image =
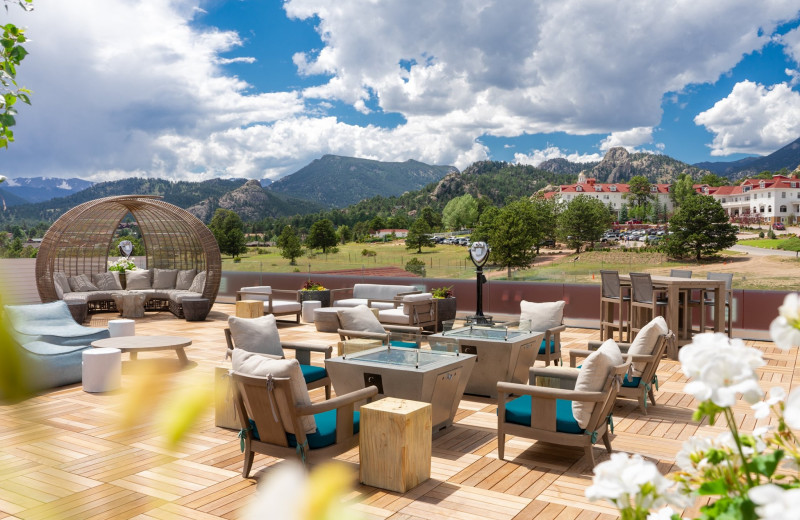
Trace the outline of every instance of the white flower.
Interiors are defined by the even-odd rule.
[[[796,389],[791,392],[786,400],[784,412],[784,420],[787,426],[793,429],[800,429],[800,389]]]
[[[785,390],[781,387],[774,387],[769,390],[769,399],[753,404],[751,408],[755,411],[754,417],[757,419],[766,418],[769,414],[770,408],[776,404],[785,400],[786,396]]]
[[[646,520],[670,520],[675,513],[672,508],[667,506],[655,512],[649,513]]]
[[[695,469],[701,470],[709,464],[705,455],[714,445],[712,439],[708,438],[692,437],[684,442],[681,449],[676,456],[676,463],[684,472],[693,473]]]
[[[685,391],[691,394],[699,401],[711,400],[716,406],[729,407],[735,403],[737,394],[741,393],[744,399],[751,404],[760,400],[763,394],[754,369],[764,365],[762,354],[758,349],[748,347],[739,339],[730,340],[725,334],[719,333],[696,334],[691,344],[680,349],[679,357],[683,373],[692,380],[685,386]]]
[[[4,182],[6,179],[6,177],[2,175],[0,175],[0,183]]]
[[[749,489],[749,498],[757,505],[756,512],[759,518],[763,520],[800,520],[800,510],[797,506],[800,502],[800,489],[792,489],[786,490],[774,484],[766,484]]]
[[[779,308],[779,316],[774,319],[770,325],[770,334],[772,339],[777,346],[782,349],[787,350],[794,346],[800,346],[800,294],[796,293],[787,294],[783,303]]]
[[[670,483],[658,470],[654,463],[644,460],[639,454],[630,456],[626,453],[612,453],[610,460],[598,464],[594,469],[593,485],[585,490],[586,497],[591,501],[606,499],[622,507],[629,507],[631,498],[645,510],[665,504],[665,496],[669,494]],[[641,486],[651,483],[655,491],[652,495],[640,496]]]

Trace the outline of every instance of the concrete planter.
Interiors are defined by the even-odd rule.
[[[298,291],[300,302],[314,300],[322,302],[322,307],[330,307],[330,290],[327,289],[323,290],[302,290]]]

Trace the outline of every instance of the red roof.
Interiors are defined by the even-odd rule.
[[[593,179],[589,179],[584,183],[579,183],[568,185],[560,185],[560,193],[625,193],[629,192],[629,185],[625,183],[595,183]],[[668,193],[670,184],[653,184],[650,186],[655,186],[658,193]]]

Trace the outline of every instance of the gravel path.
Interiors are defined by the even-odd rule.
[[[756,256],[782,256],[797,257],[797,252],[789,251],[774,249],[769,249],[740,245],[734,245],[730,250],[744,253]]]

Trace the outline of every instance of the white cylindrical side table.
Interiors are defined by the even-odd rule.
[[[111,337],[131,336],[135,336],[135,321],[130,319],[115,319],[108,321],[108,329]]]
[[[306,323],[314,323],[314,310],[322,307],[322,302],[317,300],[308,300],[302,302],[302,320]]]
[[[121,350],[114,348],[94,348],[83,351],[82,356],[82,382],[84,391],[94,393],[111,391],[120,388],[121,384]]]

